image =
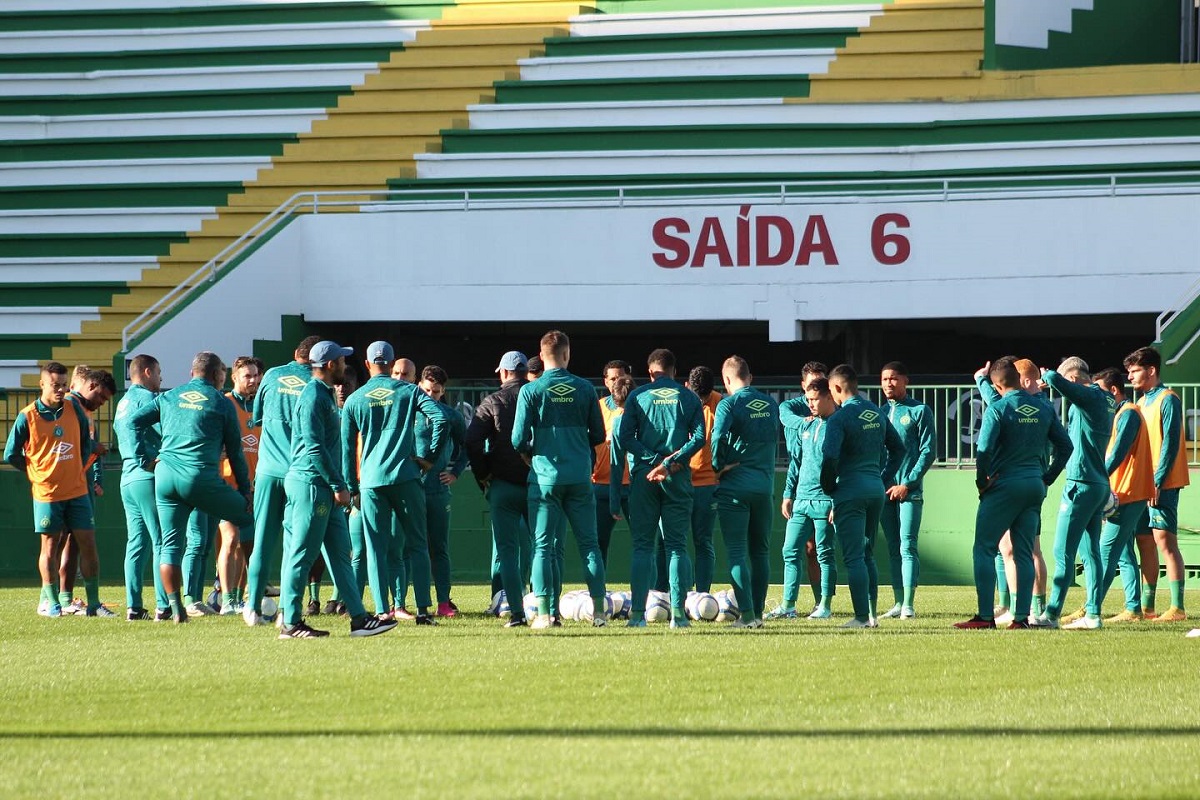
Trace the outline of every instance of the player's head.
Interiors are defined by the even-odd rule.
[[[333,386],[336,401],[339,408],[344,406],[346,399],[358,388],[359,382],[358,373],[356,368],[352,363],[347,362],[346,367],[343,373],[341,380]]]
[[[1019,387],[1031,394],[1035,394],[1041,391],[1042,387],[1041,382],[1041,371],[1032,360],[1022,358],[1013,361],[1013,366],[1017,370],[1019,377]]]
[[[236,358],[232,368],[233,391],[243,398],[250,398],[256,394],[262,378],[262,372],[260,368],[260,361],[252,356],[244,355]]]
[[[831,394],[834,400],[839,406],[858,393],[858,377],[856,372],[849,364],[841,364],[834,367],[829,374],[828,378]]]
[[[512,380],[524,380],[528,373],[528,359],[523,352],[513,350],[504,353],[495,371],[502,384]]]
[[[1123,366],[1127,369],[1128,379],[1134,390],[1143,392],[1148,391],[1158,386],[1160,382],[1161,358],[1159,351],[1152,347],[1142,347],[1129,354],[1123,361]]]
[[[836,410],[837,406],[832,397],[829,379],[823,376],[816,376],[806,383],[805,395],[809,408],[813,415],[823,418],[827,418]]]
[[[1100,371],[1093,376],[1094,381],[1106,392],[1114,396],[1117,401],[1123,401],[1128,393],[1126,383],[1126,372],[1113,366]]]
[[[527,370],[528,376],[531,380],[535,380],[543,374],[545,368],[542,359],[538,354],[529,358],[527,362]]]
[[[409,383],[417,383],[417,367],[414,361],[405,357],[401,357],[395,361],[392,368],[391,375],[393,379],[405,381]]]
[[[670,378],[674,378],[676,371],[676,359],[674,354],[670,350],[663,348],[657,348],[649,354],[647,364],[648,368],[648,372],[652,374],[659,373],[663,374]]]
[[[623,408],[630,392],[636,387],[632,377],[625,375],[618,378],[614,383],[612,391],[613,400],[617,407]]]
[[[71,374],[70,383],[70,391],[75,392],[81,388],[86,375],[91,368],[88,364],[77,364]]]
[[[49,361],[40,368],[39,385],[42,391],[41,399],[44,403],[56,406],[61,403],[69,388],[68,368],[58,361]]]
[[[161,365],[155,357],[147,354],[138,354],[131,359],[129,369],[129,378],[131,383],[142,386],[152,392],[158,392],[161,388]]]
[[[611,394],[616,380],[623,376],[631,376],[632,372],[631,366],[628,362],[618,359],[608,361],[604,366],[603,371],[603,381],[606,388]]]
[[[217,388],[221,387],[225,384],[226,367],[218,355],[210,351],[201,351],[194,357],[191,367],[191,377],[199,378]]]
[[[752,375],[747,360],[739,355],[731,355],[722,363],[722,379],[727,392],[731,394],[739,389],[752,383]]]
[[[564,368],[568,365],[570,357],[570,342],[568,337],[564,332],[557,330],[550,330],[540,339],[539,352],[544,363],[552,367],[560,367]]]
[[[346,358],[353,355],[354,349],[342,346],[332,340],[321,340],[311,348],[309,360],[315,378],[324,382],[331,387],[342,381],[346,366]]]
[[[442,367],[435,365],[428,365],[422,369],[419,386],[424,392],[436,401],[441,401],[445,394],[445,388],[448,381],[448,375]]]
[[[365,363],[369,376],[386,375],[391,375],[396,362],[394,350],[391,344],[385,341],[375,341],[368,345],[365,354]]]
[[[828,373],[828,369],[827,365],[819,361],[809,361],[804,364],[801,370],[801,388],[806,388],[811,380],[818,377],[827,377]]]
[[[909,376],[906,365],[899,361],[891,361],[884,365],[881,371],[881,386],[884,398],[890,400],[902,400],[906,398]]]
[[[1089,366],[1082,358],[1075,356],[1071,356],[1064,359],[1057,368],[1057,373],[1068,380],[1086,385],[1091,383],[1092,379]]]
[[[96,411],[112,398],[116,391],[115,379],[108,371],[95,369],[88,369],[79,380],[80,385],[77,393],[84,407],[90,411]]]
[[[687,383],[688,387],[694,392],[703,400],[707,399],[714,389],[715,385],[715,376],[711,368],[702,365],[692,368],[688,376]]]
[[[1016,366],[1017,358],[1005,357],[993,362],[989,370],[989,379],[993,386],[1001,393],[1011,390],[1022,388],[1021,376]]]
[[[322,341],[322,337],[315,335],[303,338],[297,345],[294,352],[294,357],[297,362],[305,363],[309,363],[310,359],[311,350],[318,342]]]

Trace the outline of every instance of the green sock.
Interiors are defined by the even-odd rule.
[[[93,610],[98,609],[101,605],[99,597],[99,580],[96,576],[95,578],[85,578],[84,581],[88,609]]]
[[[73,600],[72,593],[68,592],[58,591],[55,586],[58,597],[58,602],[60,606],[65,608],[71,604]]]
[[[230,592],[222,592],[222,606],[226,606],[234,604],[237,602],[235,593]]]
[[[318,582],[309,582],[308,587],[310,601],[319,603],[320,583]]]
[[[544,597],[538,597],[539,616],[549,616],[551,611],[551,598],[548,596]]]
[[[239,603],[244,602],[244,588],[240,587],[235,588],[234,596],[235,600]]]
[[[196,600],[189,594],[184,594],[183,597],[183,602],[184,606],[192,605]]]
[[[593,617],[596,619],[603,619],[606,615],[606,601],[604,596],[597,598],[593,598]]]
[[[1172,580],[1170,584],[1171,605],[1180,610],[1184,610],[1184,596],[1185,580],[1176,581]]]
[[[180,595],[178,591],[168,593],[169,606],[174,614],[179,617],[183,612],[183,605],[180,599]]]
[[[41,594],[40,600],[44,602],[48,605],[52,605],[56,602],[55,597],[57,593],[54,584],[43,584]]]
[[[673,607],[671,611],[672,619],[686,621],[688,618],[685,609],[681,607]]]
[[[1046,611],[1046,594],[1038,594],[1033,597],[1031,614],[1040,615]]]
[[[831,596],[822,596],[819,601],[819,607],[824,610],[829,610],[831,605]]]
[[[1153,611],[1156,607],[1155,595],[1157,587],[1156,583],[1152,584],[1143,582],[1142,589],[1142,601],[1143,609],[1147,611]]]

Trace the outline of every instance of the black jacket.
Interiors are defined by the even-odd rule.
[[[465,444],[474,477],[482,486],[485,481],[496,479],[523,486],[527,483],[530,468],[519,454],[512,447],[511,438],[515,420],[517,401],[520,390],[526,383],[524,379],[514,378],[502,384],[500,390],[484,398],[475,409],[475,413],[466,433]]]

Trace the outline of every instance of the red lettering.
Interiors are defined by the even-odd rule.
[[[839,264],[829,231],[822,215],[809,216],[796,259],[795,265],[809,265],[811,258],[814,254],[820,254],[826,266],[835,266]]]
[[[760,216],[755,219],[755,263],[759,266],[779,266],[787,263],[790,258],[795,246],[794,232],[790,223],[786,218],[778,216]],[[779,243],[777,252],[771,252],[771,230],[777,231],[779,238]]]
[[[674,233],[686,234],[691,231],[686,221],[680,218],[665,218],[657,221],[654,225],[652,233],[654,244],[666,252],[654,253],[652,258],[657,266],[664,268],[678,268],[686,265],[690,254],[689,242]]]
[[[750,267],[750,229],[749,216],[751,206],[745,205],[740,207],[739,215],[736,222],[736,237],[737,267]]]
[[[911,245],[909,240],[905,235],[898,233],[888,233],[886,228],[890,225],[905,229],[910,228],[910,222],[905,215],[892,213],[878,216],[873,223],[871,235],[871,244],[874,257],[882,265],[898,265],[907,261],[911,253]]]
[[[690,266],[695,267],[704,267],[707,259],[711,254],[717,256],[719,265],[723,267],[732,267],[733,263],[726,239],[718,218],[714,217],[706,217],[703,221],[697,240]]]

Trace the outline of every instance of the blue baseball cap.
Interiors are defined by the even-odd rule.
[[[526,356],[519,351],[508,351],[502,357],[496,371],[498,373],[502,369],[510,371],[520,371],[528,369],[528,362]]]
[[[366,350],[366,359],[370,362],[376,364],[387,364],[393,362],[395,359],[394,349],[390,344],[384,341],[377,341],[370,344]]]
[[[312,366],[322,367],[339,358],[352,355],[354,351],[350,348],[343,347],[332,341],[324,340],[311,347],[309,359]]]

